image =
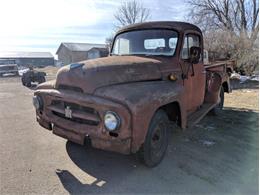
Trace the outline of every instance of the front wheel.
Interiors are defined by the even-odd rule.
[[[146,137],[145,141],[138,153],[140,160],[143,161],[146,166],[150,167],[154,167],[159,164],[162,160],[166,152],[168,145],[169,130],[168,127],[169,122],[168,117],[164,111],[160,110],[156,112],[151,121],[149,127]]]

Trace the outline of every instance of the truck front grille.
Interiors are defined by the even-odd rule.
[[[53,100],[50,106],[48,106],[48,109],[51,110],[52,114],[59,117],[75,122],[79,123],[84,124],[95,126],[99,124],[100,120],[100,118],[96,110],[90,107],[80,105],[75,103],[63,101],[61,100]],[[66,108],[71,110],[71,115],[70,117],[66,116],[66,112],[65,110]]]
[[[68,118],[66,117],[65,114],[54,111],[52,111],[53,114],[64,119],[72,121],[78,123],[85,124],[93,126],[96,126],[100,123],[96,121],[93,121],[85,119],[77,118],[78,117]]]

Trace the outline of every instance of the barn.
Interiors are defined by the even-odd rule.
[[[0,52],[0,60],[10,60],[15,61],[15,63],[19,66],[27,66],[32,65],[36,67],[43,67],[51,65],[52,67],[54,64],[54,56],[49,52]]]
[[[61,43],[56,53],[58,57],[58,61],[62,63],[64,65],[89,59],[99,58],[100,57],[107,57],[109,52],[105,44],[82,43]]]

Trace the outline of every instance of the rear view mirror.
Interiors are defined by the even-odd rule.
[[[201,49],[200,47],[196,47],[194,46],[190,48],[190,56],[189,58],[191,63],[193,64],[197,64],[199,62],[201,54]]]

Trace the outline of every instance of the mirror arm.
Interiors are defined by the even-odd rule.
[[[190,68],[190,64],[188,64],[188,68],[186,73],[184,74],[183,72],[182,77],[184,79],[188,79],[188,76]]]
[[[194,68],[194,64],[192,63],[191,62],[192,72],[191,76],[194,76],[195,75]]]
[[[187,78],[187,74],[186,76],[183,70],[182,64],[180,63],[181,72],[182,72],[181,76],[183,80]]]
[[[184,79],[182,80],[187,79],[187,74],[186,76],[183,72],[182,74],[182,79]]]

